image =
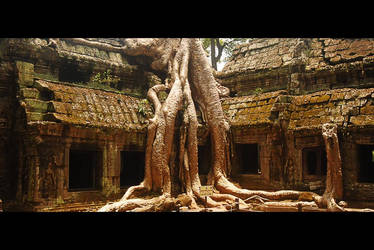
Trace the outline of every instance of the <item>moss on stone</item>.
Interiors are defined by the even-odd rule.
[[[35,99],[24,99],[24,100],[26,104],[26,108],[28,112],[47,112],[48,108],[48,102],[42,101]]]
[[[360,110],[360,114],[363,115],[374,115],[374,106],[372,105],[367,105],[363,107]]]
[[[35,78],[44,79],[44,80],[57,81],[59,80],[58,75],[50,73],[36,73],[35,71],[34,76]]]
[[[38,99],[40,96],[40,94],[38,90],[34,88],[21,88],[20,90],[22,97],[32,99]]]
[[[34,74],[34,65],[31,63],[26,62],[22,61],[16,61],[16,67],[18,71],[18,82],[21,88],[22,87],[29,87],[33,86]]]

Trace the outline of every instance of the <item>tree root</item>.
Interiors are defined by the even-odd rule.
[[[264,198],[263,197],[256,195],[254,195],[244,200],[244,202],[251,201],[249,202],[253,202],[253,200],[256,201],[258,201],[263,204],[264,203],[270,199]]]
[[[150,66],[155,70],[166,70],[167,74],[164,84],[155,85],[149,89],[147,96],[154,106],[155,113],[148,127],[145,163],[145,178],[140,185],[129,188],[121,200],[103,207],[98,211],[171,211],[176,209],[180,206],[186,206],[192,209],[196,209],[201,206],[226,210],[231,209],[238,202],[241,207],[249,210],[253,209],[255,204],[286,200],[315,202],[318,207],[325,207],[332,211],[342,211],[341,207],[335,202],[334,196],[327,196],[334,192],[330,190],[322,197],[314,193],[290,190],[284,190],[272,192],[259,190],[249,190],[238,187],[227,179],[231,171],[230,132],[230,125],[226,120],[221,104],[220,96],[228,94],[228,89],[217,83],[213,75],[211,67],[204,51],[198,39],[128,39],[125,46],[115,49],[122,50],[131,56],[141,55],[150,56],[154,60]],[[218,191],[206,199],[198,193],[201,185],[198,173],[198,159],[197,118],[195,102],[199,105],[210,134],[213,163],[208,175],[208,183],[214,186]],[[172,198],[172,187],[179,184],[175,182],[174,173],[178,174],[181,190],[186,193]],[[169,94],[163,103],[159,100],[158,93],[168,90]],[[179,138],[175,138],[175,126],[181,123]],[[180,111],[183,115],[183,121],[178,123],[177,117]],[[336,152],[335,147],[328,152]],[[75,40],[80,43],[84,40]],[[329,159],[334,159],[329,155]]]
[[[193,198],[186,194],[181,194],[176,197],[172,197],[166,194],[162,194],[162,195],[150,198],[138,197],[139,198],[122,199],[117,202],[107,204],[96,212],[159,212],[169,212],[177,210],[180,207],[187,207],[190,209],[197,209],[199,208]]]
[[[144,211],[142,212],[151,211],[157,211],[157,207],[159,209],[161,204],[165,204],[164,206],[160,207],[164,210],[168,207],[165,205],[168,204],[169,203],[165,200],[168,198],[164,195],[162,195],[157,197],[149,199],[140,198],[136,198],[125,200],[121,199],[121,201],[113,203],[107,204],[103,207],[98,210],[98,212],[114,212],[135,211]]]

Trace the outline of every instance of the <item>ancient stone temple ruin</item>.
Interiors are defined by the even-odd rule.
[[[151,71],[147,58],[124,55],[119,52],[107,51],[104,45],[121,46],[122,39],[91,39],[96,45],[89,46],[76,39],[4,39],[0,39],[0,196],[4,211],[89,211],[122,197],[128,187],[140,183],[144,176],[144,156],[148,119],[152,117],[154,110],[146,98],[147,88],[163,81],[163,73]],[[321,194],[325,191],[327,162],[326,147],[322,133],[323,123],[336,124],[341,159],[343,186],[343,199],[349,203],[374,201],[374,39],[270,38],[260,38],[238,46],[230,60],[220,72],[215,72],[216,81],[230,89],[230,96],[221,100],[225,114],[230,123],[233,148],[230,178],[244,188],[267,190],[291,189],[312,191]],[[199,173],[203,184],[211,163],[209,137],[203,117],[199,115]]]

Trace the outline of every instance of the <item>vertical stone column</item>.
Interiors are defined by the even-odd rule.
[[[120,185],[120,177],[121,159],[121,149],[120,151],[121,144],[120,146],[117,142],[116,144],[115,151],[115,162],[114,175],[113,180],[114,178],[114,182],[113,184],[118,191],[119,193]]]
[[[296,150],[295,145],[295,137],[293,131],[288,131],[285,129],[282,130],[285,132],[283,141],[285,142],[285,154],[284,152],[285,162],[282,173],[283,179],[283,185],[287,188],[294,188],[296,183],[301,181],[301,179],[298,179],[297,176],[301,176],[296,174],[297,171],[295,169],[299,164],[296,162],[301,158],[299,157],[301,153],[297,154],[300,150]],[[302,169],[300,169],[299,172],[302,172]]]
[[[10,186],[8,174],[9,170],[8,158],[6,145],[8,145],[9,138],[8,138],[4,135],[1,134],[2,132],[0,128],[0,199],[6,200],[7,197],[9,192]]]
[[[31,202],[36,202],[40,201],[40,178],[39,174],[40,168],[40,157],[36,145],[29,144],[26,148],[26,169],[28,169],[29,176],[28,189],[28,193],[27,200]]]
[[[63,151],[63,165],[59,173],[59,175],[57,183],[57,198],[59,202],[69,197],[69,191],[68,193],[69,183],[69,167],[70,151],[72,140],[70,137],[65,139],[65,142]]]
[[[55,170],[56,190],[56,194],[57,202],[59,203],[63,201],[64,195],[64,188],[65,168],[66,168],[65,161],[65,156],[66,152],[65,151],[65,146],[67,145],[60,145],[54,153],[54,163],[56,168]]]
[[[22,198],[24,191],[23,181],[24,171],[26,171],[24,163],[25,163],[24,153],[24,149],[23,142],[22,140],[18,138],[17,141],[18,149],[17,162],[18,170],[17,181],[16,200],[21,201],[22,201]]]
[[[270,168],[269,170],[270,162],[270,150],[269,152],[270,146],[268,139],[265,143],[261,143],[259,144],[260,156],[260,164],[261,174],[265,181],[268,182],[270,181]]]
[[[40,143],[40,138],[35,133],[25,131],[28,133],[33,133],[24,138],[25,148],[24,156],[26,160],[25,165],[23,171],[26,171],[28,176],[28,182],[27,187],[23,185],[22,189],[28,189],[23,191],[21,195],[18,191],[17,198],[19,198],[26,190],[27,194],[26,200],[36,202],[40,200],[40,178],[39,174],[40,164],[40,157],[37,148],[37,144]],[[15,61],[15,66],[14,71],[15,75],[15,79],[14,79],[19,87],[19,90],[29,87],[33,86],[34,74],[34,64],[22,61]]]
[[[282,179],[281,177],[283,158],[283,154],[281,137],[282,137],[281,133],[282,131],[279,126],[273,126],[272,129],[271,139],[272,139],[270,143],[270,158],[271,156],[270,165],[270,181],[274,183],[275,182],[276,182],[280,183]]]
[[[102,150],[101,165],[101,183],[100,185],[103,192],[104,193],[106,193],[107,186],[108,166],[108,148],[106,140],[105,142],[99,142],[99,147],[101,152]]]
[[[300,94],[300,89],[302,88],[300,79],[302,75],[301,73],[294,73],[290,74],[289,86],[288,87],[290,93],[293,94]]]
[[[116,144],[112,141],[106,141],[104,145],[100,146],[103,150],[102,172],[102,178],[101,183],[102,191],[105,196],[110,196],[110,195],[118,192],[118,188],[115,184],[116,169],[117,163],[117,155],[118,149]]]
[[[14,126],[15,106],[13,105],[16,94],[15,95],[16,88],[13,77],[14,73],[13,63],[0,60],[0,199],[2,198],[4,203],[9,199],[13,199],[15,189],[14,185],[16,185],[16,177],[12,175],[15,167],[13,164],[15,160],[16,155],[14,155],[14,148],[8,146],[12,145],[13,139],[12,130]]]
[[[118,148],[117,144],[112,141],[108,141],[105,145],[104,147],[103,154],[103,167],[102,184],[102,188],[104,195],[108,196],[115,193],[118,193],[119,189],[119,185],[116,185],[116,176],[118,176],[116,172],[118,163]]]

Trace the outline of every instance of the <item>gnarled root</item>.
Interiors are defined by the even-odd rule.
[[[130,39],[122,49],[131,55],[146,55],[154,59],[150,67],[156,70],[167,70],[168,75],[165,84],[153,86],[148,92],[148,98],[155,107],[155,115],[150,121],[146,146],[145,179],[140,185],[130,188],[119,202],[108,204],[98,211],[170,211],[175,209],[179,206],[186,206],[190,208],[197,208],[199,203],[211,208],[220,208],[225,209],[232,208],[232,204],[239,202],[240,206],[250,210],[255,202],[290,200],[314,202],[319,206],[326,206],[328,210],[340,210],[334,199],[341,189],[333,190],[332,187],[341,184],[341,179],[335,177],[328,182],[328,192],[322,197],[314,193],[289,190],[284,190],[272,192],[260,190],[256,191],[239,188],[226,178],[231,172],[230,151],[230,141],[226,134],[230,131],[230,125],[225,119],[219,96],[228,95],[228,89],[219,85],[213,76],[211,67],[204,51],[198,39],[186,39]],[[197,144],[197,119],[195,102],[199,104],[210,134],[212,149],[213,163],[208,176],[208,182],[216,188],[217,192],[206,199],[199,194],[199,189],[201,185],[198,173]],[[331,153],[338,152],[335,133],[332,137],[328,134],[329,140],[328,160],[330,167],[335,162]],[[171,196],[176,174],[178,175],[183,194],[176,197]],[[174,138],[176,122],[176,117],[181,111],[183,115],[183,120],[179,138]],[[169,91],[167,99],[162,104],[158,98],[158,91]],[[172,158],[171,155],[175,149],[180,150]],[[340,171],[341,166],[337,166],[333,172]],[[159,194],[150,198],[151,192]]]
[[[323,208],[327,208],[328,211],[334,212],[338,212],[345,211],[343,207],[339,206],[336,202],[331,193],[327,192],[325,192],[323,196],[320,196],[315,199],[315,201],[318,207]]]
[[[187,207],[190,209],[199,209],[195,202],[193,198],[185,194],[181,194],[176,197],[172,197],[164,193],[162,195],[150,198],[142,197],[126,199],[122,199],[117,202],[107,204],[96,212],[167,212],[174,211],[181,207]]]
[[[161,204],[165,204],[168,202],[165,202],[167,198],[164,194],[160,196],[149,199],[139,198],[130,199],[126,200],[121,199],[121,201],[107,204],[103,207],[98,210],[98,212],[113,212],[134,211],[156,211],[156,208],[159,208]],[[166,207],[162,207],[163,210]]]

